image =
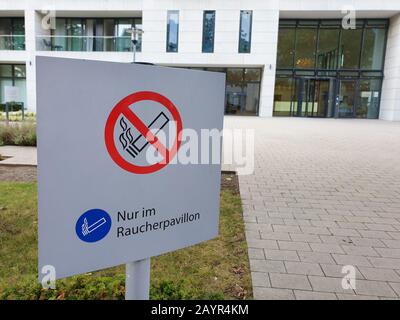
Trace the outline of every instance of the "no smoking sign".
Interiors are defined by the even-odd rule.
[[[175,156],[181,144],[182,126],[182,122],[180,114],[176,106],[166,97],[158,93],[149,91],[141,91],[130,94],[117,103],[109,115],[105,128],[105,143],[109,154],[115,163],[124,170],[137,174],[147,174],[155,172],[168,165]],[[154,163],[148,163],[147,149],[153,147],[162,156],[162,160]],[[161,133],[170,139],[159,139]],[[165,133],[173,131],[173,137],[170,137]],[[165,143],[172,140],[171,148]],[[150,118],[143,117],[150,115]],[[140,111],[143,111],[141,116]]]

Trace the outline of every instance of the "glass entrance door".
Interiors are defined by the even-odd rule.
[[[356,91],[357,85],[356,80],[341,80],[340,82],[338,100],[338,118],[355,118],[356,100]]]
[[[296,97],[297,103],[296,107],[293,111],[293,116],[304,117],[334,117],[334,109],[333,105],[335,88],[335,79],[301,78],[296,79]]]

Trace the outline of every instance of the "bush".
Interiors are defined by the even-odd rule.
[[[13,125],[0,124],[0,145],[7,145],[28,146],[36,146],[36,128],[35,124],[31,123],[23,123],[21,124],[11,124]]]
[[[11,287],[6,288],[0,291],[0,300],[122,300],[125,296],[125,274],[118,274],[111,276],[104,276],[98,277],[92,274],[86,274],[72,277],[67,279],[63,279],[56,281],[56,290],[46,289],[42,289],[35,276],[28,276],[23,280]],[[199,294],[190,290],[185,286],[183,280],[177,283],[167,280],[163,280],[153,283],[150,289],[150,299],[155,300],[183,300],[194,299],[219,300],[224,299],[223,293],[217,293]]]

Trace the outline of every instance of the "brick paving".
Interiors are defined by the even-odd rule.
[[[371,120],[353,120],[280,118],[233,117],[225,117],[225,128],[255,128],[255,174],[239,176],[254,293],[255,299],[400,299],[400,123]],[[343,265],[353,265],[356,271],[356,286],[354,290],[342,288]]]

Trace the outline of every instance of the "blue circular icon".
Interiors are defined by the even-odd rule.
[[[111,228],[112,223],[111,218],[107,212],[103,210],[99,209],[92,209],[87,211],[79,217],[75,227],[76,233],[81,240],[87,242],[96,242],[102,239],[107,235]]]

